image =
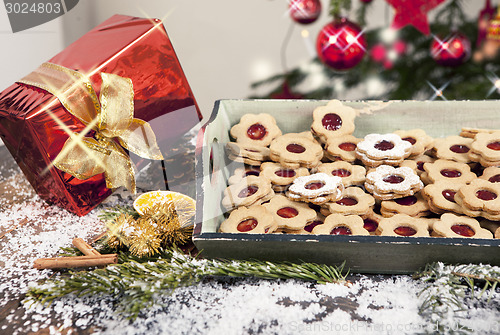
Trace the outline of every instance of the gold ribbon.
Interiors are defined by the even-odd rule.
[[[81,73],[52,63],[45,63],[18,82],[40,88],[47,91],[57,97],[66,110],[80,120],[86,127],[82,133],[78,134],[71,132],[58,118],[54,119],[68,133],[69,137],[61,151],[53,161],[53,165],[81,180],[85,180],[101,173],[105,174],[107,188],[115,188],[123,186],[135,194],[135,170],[129,156],[124,149],[132,152],[141,157],[160,161],[163,157],[157,144],[155,135],[148,122],[134,118],[134,93],[131,79],[108,73],[101,73],[102,82],[100,95],[98,99],[88,77]],[[95,131],[94,137],[84,137],[91,130]]]

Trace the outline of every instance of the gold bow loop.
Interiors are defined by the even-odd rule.
[[[73,132],[58,119],[54,116],[55,121],[66,131],[69,136],[62,149],[53,161],[53,165],[81,180],[85,180],[101,173],[105,174],[107,188],[115,188],[123,186],[135,193],[135,168],[125,149],[136,154],[141,157],[160,161],[163,157],[156,141],[156,137],[148,122],[134,118],[134,93],[131,79],[108,73],[101,73],[102,82],[100,94],[98,99],[88,77],[81,73],[52,63],[45,63],[18,82],[37,87],[47,91],[57,97],[66,110],[76,117],[86,126],[85,130],[78,134]],[[94,137],[85,137],[90,131],[94,131]]]

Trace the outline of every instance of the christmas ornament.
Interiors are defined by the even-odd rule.
[[[473,58],[475,62],[480,62],[484,60],[490,60],[496,57],[500,48],[500,8],[499,8],[495,18],[489,22],[489,24],[485,41],[479,50],[475,52]]]
[[[430,33],[429,24],[427,18],[427,13],[446,0],[385,0],[395,9],[395,16],[391,27],[395,29],[401,28],[407,25],[412,25],[426,36]]]
[[[321,4],[320,0],[290,0],[289,5],[289,12],[292,19],[298,23],[303,24],[309,24],[316,21],[319,16],[320,16],[321,12]]]
[[[365,53],[367,44],[363,32],[359,26],[345,18],[341,18],[330,23],[324,26],[318,35],[316,43],[316,47],[319,58],[326,65],[337,70],[347,70],[357,65],[362,59]]]
[[[485,7],[480,11],[478,19],[478,35],[476,43],[477,46],[480,46],[484,39],[486,38],[488,26],[489,26],[490,20],[494,18],[495,14],[495,8],[491,6],[490,0],[486,0],[485,5]]]
[[[471,52],[471,42],[465,35],[457,32],[455,32],[442,39],[436,35],[431,45],[431,56],[439,65],[451,67],[459,66],[464,63],[470,58]]]
[[[374,62],[379,63],[383,65],[385,69],[391,69],[397,59],[406,53],[407,46],[405,42],[400,40],[398,40],[393,43],[389,45],[379,43],[373,46],[370,51],[370,56]]]

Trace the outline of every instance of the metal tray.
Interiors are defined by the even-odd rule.
[[[390,274],[411,273],[434,261],[449,263],[478,263],[500,265],[500,240],[489,239],[416,237],[355,236],[268,234],[236,234],[218,233],[218,227],[224,219],[224,212],[221,206],[222,194],[227,185],[227,180],[235,166],[227,158],[223,149],[224,143],[230,142],[229,130],[245,113],[268,113],[274,116],[283,133],[304,131],[309,129],[312,122],[312,113],[315,107],[324,105],[329,101],[307,100],[220,100],[215,103],[213,112],[207,123],[199,132],[196,151],[197,209],[193,240],[204,256],[209,258],[254,259],[277,261],[303,261],[338,265],[344,261],[351,272]],[[499,101],[431,101],[343,102],[347,105],[374,111],[370,114],[361,114],[356,120],[355,136],[362,137],[369,133],[386,133],[401,129],[423,128],[433,138],[459,134],[461,127],[490,128],[500,129]]]

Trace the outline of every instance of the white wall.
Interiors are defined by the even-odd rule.
[[[55,20],[24,32],[12,34],[4,7],[0,5],[0,44],[2,48],[0,59],[2,73],[0,77],[0,91],[32,70],[82,35],[91,28],[114,14],[121,14],[162,18],[175,49],[202,111],[206,116],[210,113],[215,100],[223,98],[245,98],[251,94],[250,83],[283,72],[280,61],[280,47],[291,21],[287,13],[287,0],[135,0],[80,0],[79,4],[67,14]],[[287,50],[287,63],[290,68],[307,62],[313,57],[306,45],[307,41],[312,45],[318,32],[329,20],[327,13],[328,1],[322,0],[323,11],[319,21],[307,26],[296,25]],[[374,0],[373,7],[368,17],[368,27],[381,26],[388,26],[392,19],[392,9],[383,0]],[[470,16],[475,17],[485,1],[466,1],[466,10]],[[305,27],[310,33],[309,40],[305,40],[300,33]],[[352,0],[354,6],[359,5],[359,0]],[[354,18],[354,11],[350,17]]]

